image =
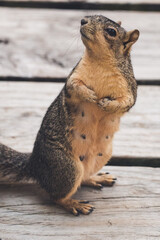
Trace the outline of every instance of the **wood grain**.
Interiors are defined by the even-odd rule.
[[[135,45],[132,52],[133,62],[136,77],[139,79],[160,79],[160,50],[159,46],[160,38],[160,13],[145,13],[113,11],[85,11],[55,10],[51,9],[45,10],[9,8],[0,8],[0,77],[12,76],[19,77],[44,77],[59,78],[66,77],[82,55],[84,48],[81,41],[79,31],[80,19],[86,15],[97,14],[102,14],[116,21],[122,20],[122,26],[129,30],[137,28],[139,29],[141,33],[139,41]]]
[[[18,150],[27,152],[32,150],[33,143],[42,120],[44,113],[45,115],[46,110],[55,97],[57,96],[63,85],[64,84],[48,83],[28,83],[0,82],[0,141]],[[120,130],[115,136],[113,153],[115,156],[136,157],[160,157],[160,106],[160,87],[140,86],[138,90],[138,97],[137,102],[133,109],[122,118]]]
[[[137,1],[129,0],[131,1],[123,0],[93,0],[63,0],[30,0],[32,1],[26,0],[0,0],[0,6],[28,8],[48,8],[67,9],[73,9],[80,10],[78,9],[99,10],[115,10],[136,11],[160,11],[160,5],[158,0],[152,0],[154,1],[146,0],[135,0]]]
[[[2,240],[55,240],[105,240],[103,239],[112,240],[149,240],[160,239],[160,223],[159,219],[160,203],[160,190],[159,186],[160,178],[160,169],[128,167],[105,167],[102,171],[108,171],[118,177],[116,185],[112,188],[105,188],[101,191],[82,187],[74,197],[78,199],[87,199],[96,207],[93,213],[88,216],[75,217],[67,213],[62,209],[53,205],[48,196],[40,190],[38,186],[34,185],[0,185],[0,236]]]

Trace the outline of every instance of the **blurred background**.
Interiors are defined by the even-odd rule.
[[[80,21],[85,15],[101,14],[116,21],[121,20],[123,27],[127,30],[138,28],[141,33],[140,39],[136,44],[132,53],[132,57],[136,76],[138,80],[158,80],[160,76],[160,49],[160,16],[158,11],[160,0],[139,0],[135,1],[121,0],[100,0],[76,1],[60,1],[56,1],[52,0],[48,1],[37,0],[27,1],[8,1],[4,1],[0,1],[0,5],[4,4],[11,7],[1,7],[0,10],[0,73],[0,77],[26,77],[31,78],[35,77],[54,78],[59,78],[66,77],[72,68],[81,57],[83,50],[83,46],[81,42],[79,31]]]

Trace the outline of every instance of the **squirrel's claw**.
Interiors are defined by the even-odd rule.
[[[77,200],[71,199],[65,199],[63,200],[64,199],[56,201],[56,203],[64,208],[75,216],[78,216],[80,213],[86,215],[90,214],[94,209],[94,207],[92,205],[88,204],[88,201]]]
[[[98,101],[97,105],[101,108],[107,112],[114,113],[119,110],[120,106],[118,101],[114,99],[109,98],[105,97],[107,98],[103,98]]]
[[[108,173],[99,173],[96,175],[89,178],[91,179],[89,179],[82,184],[85,186],[93,187],[97,189],[102,189],[104,185],[105,186],[109,186],[110,187],[114,185],[117,179],[116,177],[115,179],[115,177],[111,175],[107,172]]]
[[[97,105],[104,109],[106,109],[109,104],[112,100],[108,98],[103,98],[99,100],[97,104],[99,104]]]
[[[88,88],[87,91],[88,98],[87,96],[86,99],[86,100],[90,102],[96,103],[97,99],[96,93],[92,90]]]

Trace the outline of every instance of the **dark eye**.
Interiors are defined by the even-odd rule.
[[[116,31],[112,28],[108,28],[104,30],[111,36],[114,37],[116,36]]]

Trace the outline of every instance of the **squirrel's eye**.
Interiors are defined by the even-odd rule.
[[[112,28],[108,28],[105,30],[110,36],[115,37],[116,35],[116,31]]]

